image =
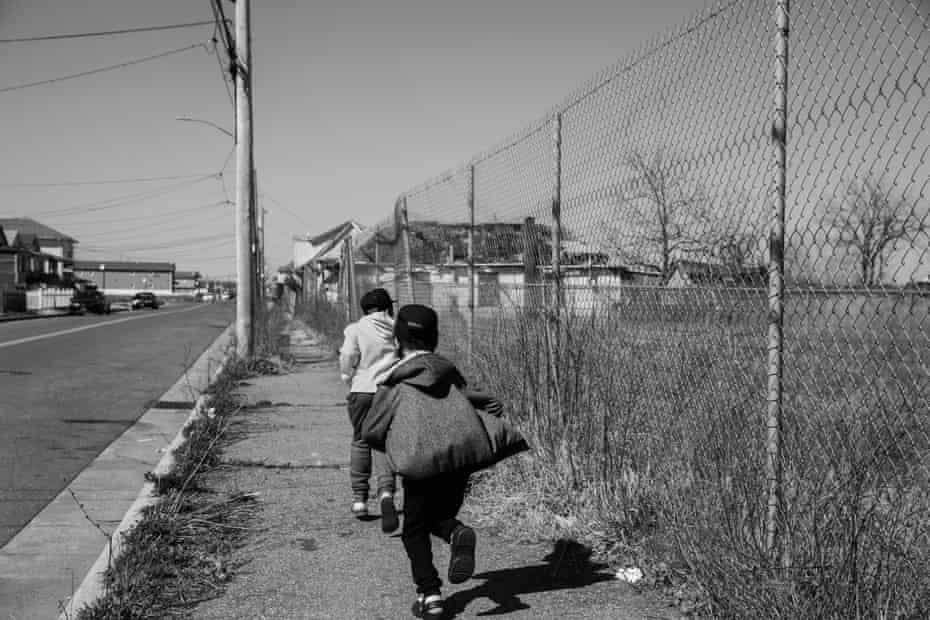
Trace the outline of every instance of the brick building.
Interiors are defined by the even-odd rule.
[[[140,291],[149,291],[159,294],[171,294],[174,289],[175,265],[171,263],[153,262],[130,262],[77,260],[74,264],[75,277],[93,282],[107,295],[131,295]]]

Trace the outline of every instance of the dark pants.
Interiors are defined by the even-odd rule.
[[[412,574],[419,594],[438,592],[442,584],[432,560],[431,534],[448,543],[455,528],[462,524],[455,518],[463,503],[469,475],[456,474],[440,476],[422,481],[404,480],[404,495],[402,540],[411,565]]]
[[[351,486],[355,499],[359,501],[366,501],[369,494],[369,478],[374,470],[379,495],[386,492],[395,493],[395,477],[389,467],[384,453],[376,450],[372,450],[362,438],[360,432],[362,420],[370,408],[374,394],[353,392],[347,396],[349,418],[353,428],[353,437],[350,450],[350,476]]]

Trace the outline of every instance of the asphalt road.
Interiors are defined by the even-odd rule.
[[[171,304],[158,309],[116,313],[106,316],[63,317],[0,323],[0,548],[11,538],[103,450],[162,396],[234,318],[234,304]]]

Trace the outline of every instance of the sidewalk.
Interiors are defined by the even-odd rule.
[[[291,352],[300,362],[291,374],[252,378],[240,390],[249,406],[240,416],[241,439],[227,449],[210,485],[220,493],[260,491],[263,509],[251,539],[232,559],[236,569],[226,592],[219,598],[200,605],[190,615],[199,619],[399,619],[411,617],[410,607],[415,594],[399,533],[383,535],[377,517],[362,522],[351,516],[348,465],[350,430],[344,404],[346,394],[331,353],[317,343],[305,327],[296,322],[291,328]],[[516,619],[611,619],[678,618],[676,611],[620,582],[609,568],[589,568],[585,562],[567,560],[571,553],[553,553],[553,544],[520,545],[478,528],[478,565],[474,579],[457,586],[444,585],[448,618],[471,618],[492,615]],[[448,548],[434,538],[435,563],[443,576],[448,559]]]
[[[14,321],[47,318],[51,318],[70,315],[67,309],[61,310],[57,309],[45,312],[0,312],[0,322]]]
[[[10,540],[0,548],[0,619],[5,620],[58,618],[63,604],[69,614],[82,605],[73,599],[76,589],[95,566],[105,567],[108,536],[128,517],[134,517],[140,498],[148,497],[145,474],[155,468],[179,431],[192,414],[190,407],[216,378],[226,360],[233,338],[233,330],[231,325],[219,336],[154,404],[104,450]]]

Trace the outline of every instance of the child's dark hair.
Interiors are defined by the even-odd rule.
[[[370,314],[375,312],[384,311],[393,317],[393,301],[386,290],[382,288],[376,288],[365,293],[360,300],[360,305],[364,314]]]

